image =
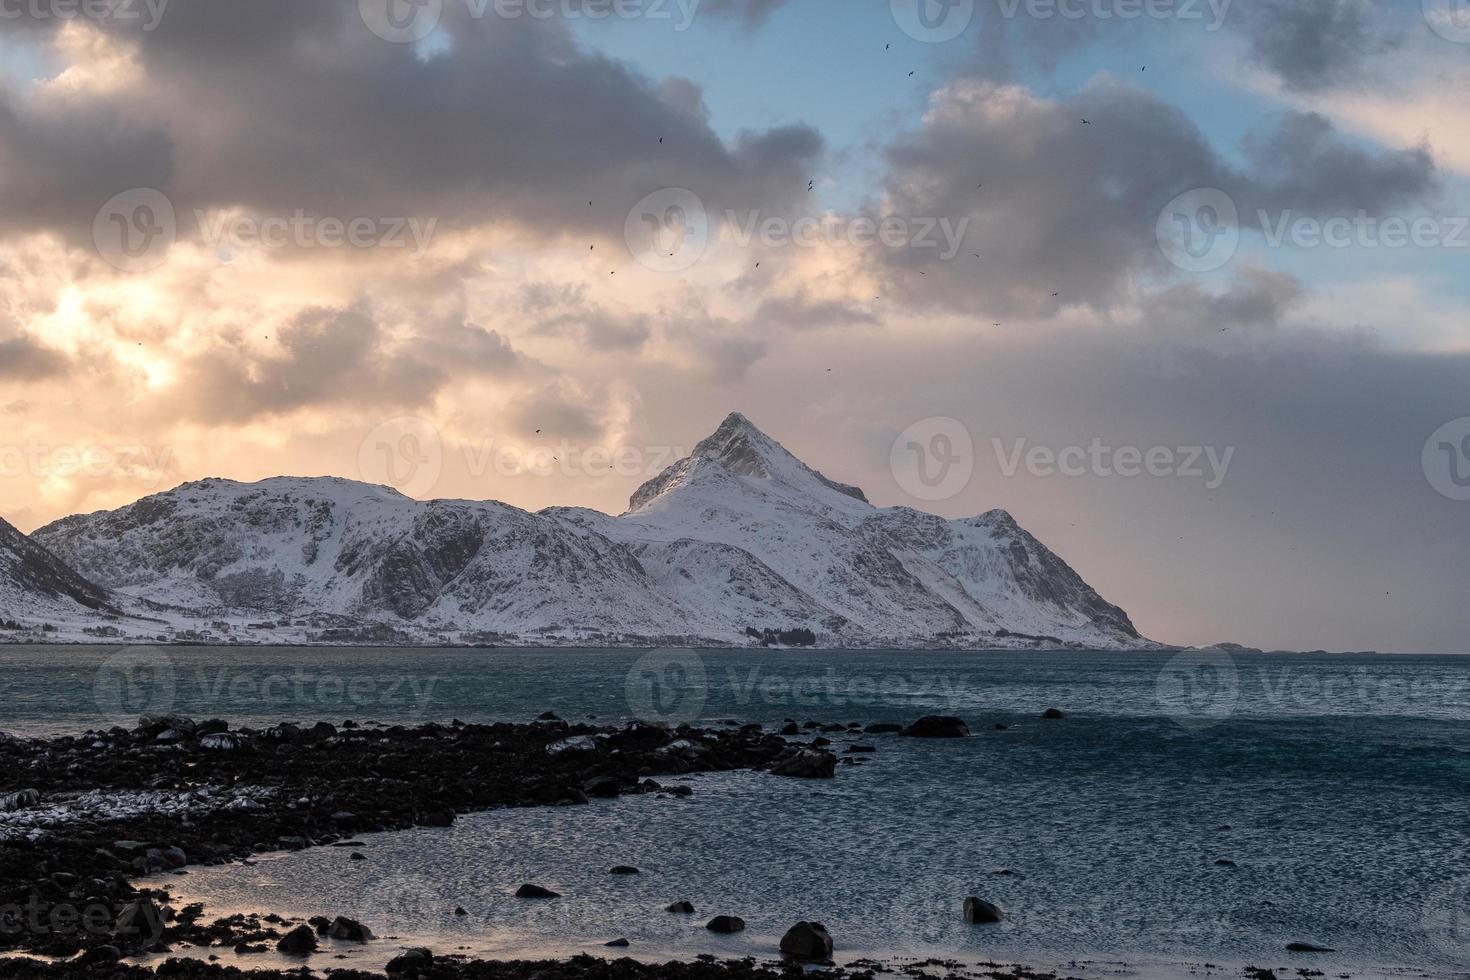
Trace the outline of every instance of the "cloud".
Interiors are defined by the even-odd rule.
[[[1276,328],[1282,325],[1284,317],[1302,304],[1306,293],[1303,283],[1292,275],[1258,268],[1249,268],[1242,271],[1222,292],[1211,292],[1194,282],[1178,284],[1142,297],[1142,321],[1152,329],[1173,332],[1184,331],[1219,332],[1235,328]]]
[[[870,308],[850,300],[815,298],[802,291],[790,296],[773,296],[762,301],[751,318],[753,323],[778,328],[801,329],[832,326],[873,325],[880,321]]]
[[[263,346],[236,333],[219,338],[181,361],[179,383],[171,401],[186,415],[210,424],[243,424],[263,416],[282,415],[308,408],[351,405],[388,409],[412,409],[425,405],[450,383],[476,377],[512,378],[532,366],[497,333],[469,323],[438,324],[404,337],[391,335],[363,302],[348,308],[311,308],[295,314]]]
[[[755,208],[794,199],[823,142],[810,126],[790,126],[721,138],[709,126],[699,87],[686,80],[652,81],[630,66],[581,47],[566,23],[529,18],[470,17],[468,5],[446,4],[439,45],[428,56],[413,45],[387,43],[366,28],[354,3],[309,3],[259,0],[245,17],[234,0],[197,0],[175,5],[151,33],[108,21],[99,28],[133,50],[141,81],[126,90],[60,100],[8,91],[0,107],[0,209],[11,228],[53,228],[85,242],[98,207],[116,192],[139,186],[166,192],[185,226],[195,210],[236,208],[270,214],[435,219],[444,227],[467,227],[508,218],[547,238],[577,230],[620,239],[627,212],[643,195],[665,186],[688,186],[714,207]]]
[[[1393,5],[1364,0],[1257,0],[1236,5],[1237,24],[1246,40],[1250,59],[1277,75],[1288,88],[1310,90],[1361,82],[1365,64],[1375,56],[1395,50],[1403,41],[1402,31],[1386,12]]]
[[[921,127],[897,139],[889,148],[884,212],[910,219],[968,220],[964,246],[953,261],[937,262],[937,251],[913,247],[875,250],[890,279],[883,295],[897,294],[914,307],[988,311],[988,315],[1048,315],[1079,303],[1106,310],[1130,300],[1138,281],[1174,273],[1157,244],[1156,223],[1164,205],[1175,195],[1200,187],[1220,188],[1232,197],[1248,226],[1262,209],[1290,209],[1296,217],[1403,208],[1428,198],[1438,188],[1434,162],[1425,149],[1371,152],[1344,139],[1324,116],[1288,112],[1244,143],[1248,166],[1240,168],[1222,156],[1184,114],[1150,93],[1102,75],[1069,99],[1044,99],[1024,87],[971,79],[957,81],[935,93]]]
[[[60,375],[66,372],[71,362],[66,356],[27,337],[13,337],[0,340],[0,378],[21,382],[34,382]]]
[[[526,332],[538,336],[571,338],[593,351],[636,353],[642,349],[651,336],[650,317],[645,314],[619,314],[586,299],[586,284],[562,284],[532,283],[522,287],[520,294],[520,309],[530,320]]]
[[[757,27],[764,23],[768,17],[778,9],[786,5],[787,0],[705,0],[704,9],[715,14],[739,18],[749,28]]]
[[[1274,129],[1247,136],[1244,147],[1255,170],[1242,185],[1258,206],[1318,214],[1355,213],[1362,209],[1374,214],[1419,203],[1437,189],[1435,163],[1427,147],[1373,152],[1345,140],[1327,117],[1316,113],[1291,112],[1284,115]]]

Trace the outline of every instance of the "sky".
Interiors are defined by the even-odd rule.
[[[814,467],[889,504],[960,517],[1004,507],[1154,638],[1175,643],[1237,642],[1270,648],[1470,652],[1470,26],[1465,0],[250,0],[5,0],[0,3],[0,515],[25,531],[206,477],[340,476],[393,485],[407,494],[624,510],[632,491],[738,410]]]

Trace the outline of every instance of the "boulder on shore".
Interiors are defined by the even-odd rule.
[[[965,923],[980,924],[999,922],[1002,917],[1002,910],[994,904],[974,896],[965,898],[963,905],[963,915]]]
[[[616,865],[609,870],[609,874],[614,875],[636,875],[640,874],[640,870],[636,867],[625,865]]]
[[[932,715],[923,717],[902,731],[902,735],[910,737],[929,738],[960,738],[969,736],[970,732],[964,721],[956,717]]]
[[[788,930],[779,943],[781,952],[796,959],[822,961],[830,959],[833,951],[833,943],[831,935],[821,923],[801,921]]]
[[[277,950],[283,954],[296,957],[305,957],[317,950],[318,944],[315,931],[310,925],[300,925],[288,932],[277,944]]]
[[[1287,944],[1286,949],[1292,952],[1327,953],[1335,952],[1334,949],[1306,942],[1295,941]]]
[[[433,954],[429,949],[420,947],[407,949],[404,953],[388,961],[385,967],[385,971],[389,976],[406,975],[415,975],[428,970],[433,964]]]
[[[328,930],[328,935],[330,939],[364,943],[376,937],[369,928],[358,921],[338,915],[332,922]]]
[[[521,885],[515,894],[515,897],[522,898],[551,898],[560,897],[559,894],[544,887],[529,883]]]
[[[689,901],[676,901],[665,907],[667,911],[671,913],[686,914],[693,914],[695,910],[694,906]]]
[[[737,916],[727,915],[717,915],[708,922],[706,926],[709,931],[722,934],[729,934],[745,930],[745,923],[743,919]]]
[[[801,778],[834,778],[837,757],[832,753],[821,749],[805,749],[773,765],[770,771],[773,775]]]

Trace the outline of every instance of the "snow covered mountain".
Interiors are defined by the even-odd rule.
[[[0,620],[28,625],[39,616],[72,619],[84,618],[91,613],[111,612],[111,605],[104,591],[75,573],[53,554],[0,518]]]
[[[498,502],[416,501],[389,489],[332,478],[278,478],[247,485],[219,479],[190,483],[112,512],[66,518],[37,531],[32,538],[109,591],[128,611],[143,617],[137,637],[247,641],[610,644],[641,643],[744,644],[747,630],[810,628],[822,646],[1081,646],[1106,649],[1148,647],[1122,610],[1104,601],[1076,573],[1001,510],[954,522],[906,508],[874,508],[858,490],[816,473],[739,414],[732,414],[690,454],[638,489],[620,518],[580,508],[551,508],[534,514]]]

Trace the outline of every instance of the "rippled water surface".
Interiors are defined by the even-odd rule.
[[[171,650],[123,670],[113,649],[0,650],[1,728],[35,733],[96,727],[150,699],[153,707],[247,722],[321,718],[393,721],[523,719],[549,708],[565,718],[650,716],[753,719],[906,720],[937,709],[967,718],[975,737],[946,743],[874,736],[879,752],[826,783],[740,773],[693,777],[691,799],[630,798],[574,808],[503,811],[463,816],[454,827],[365,837],[368,861],[349,862],[346,849],[319,848],[244,867],[197,869],[170,884],[212,908],[358,915],[380,932],[497,953],[568,952],[626,935],[634,953],[772,953],[783,928],[801,917],[827,922],[845,954],[946,952],[1053,963],[1076,957],[1229,962],[1319,968],[1393,966],[1447,970],[1470,967],[1467,846],[1470,842],[1470,657],[1258,655],[1176,661],[1168,655],[728,652],[646,654],[626,651]],[[973,893],[999,903],[1008,915],[1000,926],[970,929],[957,923],[960,899]],[[717,938],[700,928],[709,914],[738,913],[751,924],[746,934]],[[546,903],[508,897],[525,880],[551,886],[565,897]],[[1294,960],[1282,948],[1294,939],[1336,947],[1335,955]],[[661,911],[680,898],[699,908],[692,920]],[[643,868],[636,878],[606,875],[618,863]],[[1049,705],[1067,711],[1059,723],[1038,719]]]

